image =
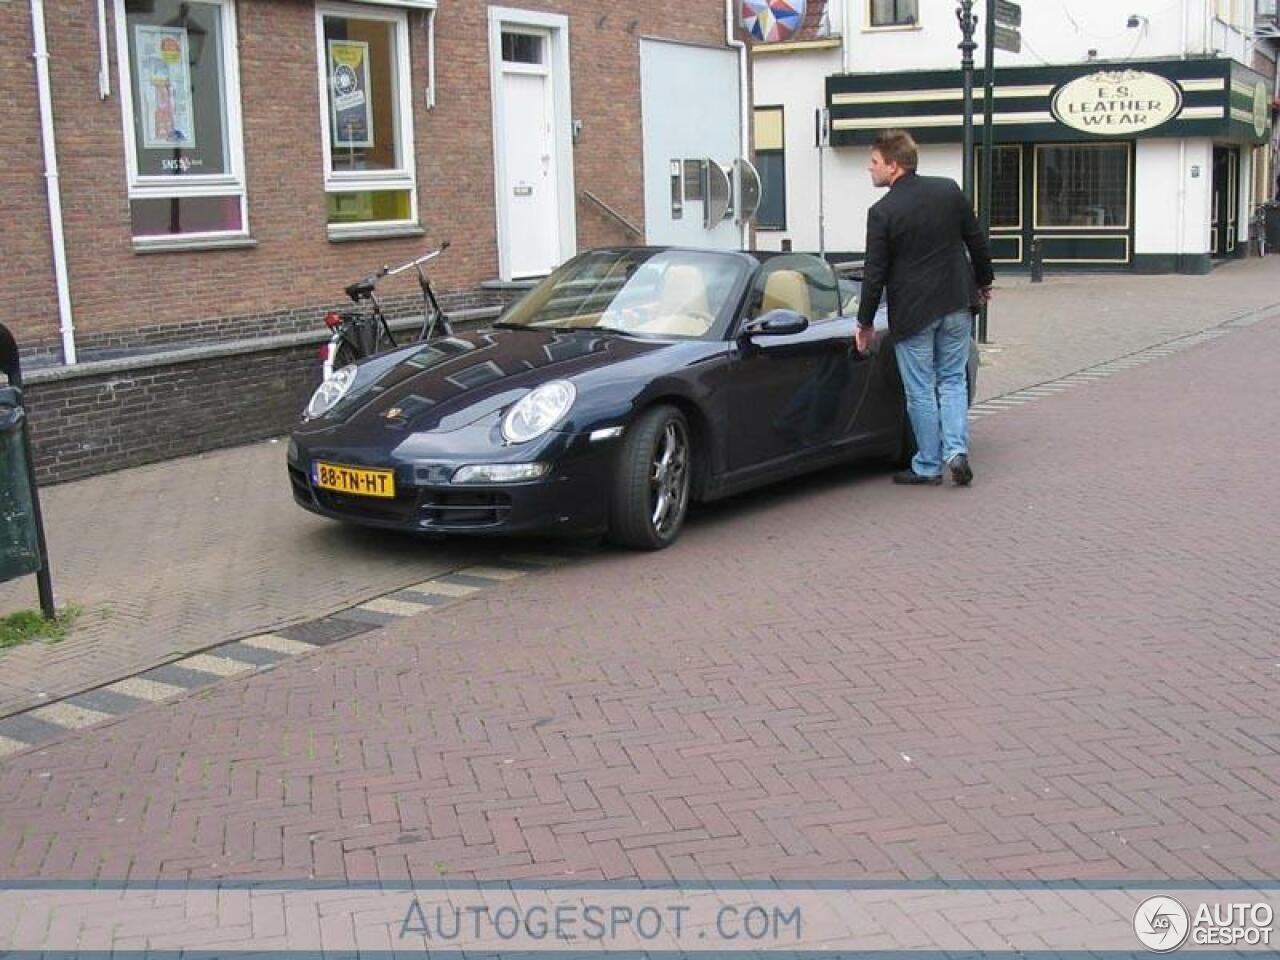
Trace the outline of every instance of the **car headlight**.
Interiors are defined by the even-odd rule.
[[[351,363],[335,372],[316,389],[306,408],[306,417],[317,418],[327,413],[349,392],[356,378],[357,366]]]
[[[546,474],[549,465],[545,463],[535,462],[533,463],[501,464],[475,464],[462,466],[452,475],[452,483],[457,484],[492,484],[534,481]]]
[[[564,380],[554,380],[539,386],[523,397],[512,406],[503,418],[501,425],[502,434],[507,443],[523,443],[535,439],[550,430],[567,414],[576,397],[576,390],[572,383]]]

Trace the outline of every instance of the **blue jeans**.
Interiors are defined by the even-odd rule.
[[[958,454],[968,454],[968,392],[966,374],[971,334],[972,314],[968,309],[940,317],[919,333],[895,343],[895,352],[906,396],[907,410],[916,440],[917,452],[912,461],[913,472],[925,476],[939,476],[945,463]]]

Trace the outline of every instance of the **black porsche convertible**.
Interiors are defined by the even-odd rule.
[[[663,548],[677,539],[691,501],[716,499],[838,461],[860,457],[909,458],[913,445],[892,350],[875,348],[865,356],[851,349],[859,286],[817,255],[662,248],[622,248],[588,251],[567,262],[483,329],[391,350],[338,371],[317,389],[289,443],[288,472],[296,502],[317,514],[364,525],[456,534],[606,533],[617,543],[644,549]],[[970,360],[970,397],[976,374],[976,346]]]

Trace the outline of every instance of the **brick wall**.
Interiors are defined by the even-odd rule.
[[[29,3],[0,3],[0,112],[5,118],[6,134],[3,161],[0,165],[0,194],[4,199],[5,221],[0,230],[0,320],[12,329],[22,342],[42,340],[58,342],[58,319],[40,129]]]
[[[212,342],[184,350],[90,362],[71,367],[24,370],[24,400],[29,411],[38,479],[43,484],[59,482],[288,433],[320,380],[319,347],[328,334],[323,328],[279,334],[272,338],[221,344]],[[456,331],[480,324],[486,317],[456,316]]]
[[[437,16],[437,107],[428,111],[423,94],[428,73],[425,12],[409,11],[419,213],[427,237],[337,243],[327,240],[313,0],[238,0],[237,10],[249,221],[255,248],[137,254],[131,244],[113,5],[109,2],[112,96],[103,102],[97,93],[98,41],[96,18],[82,0],[46,0],[72,296],[78,340],[116,331],[181,326],[203,321],[297,310],[330,303],[346,283],[383,262],[396,262],[446,237],[453,243],[433,274],[443,290],[465,290],[498,275],[486,3],[443,2]],[[584,125],[573,155],[577,191],[591,190],[636,224],[643,224],[638,42],[641,34],[723,45],[724,0],[659,0],[636,10],[604,0],[518,3],[521,8],[562,13],[569,17],[573,113]],[[57,308],[51,279],[27,4],[0,5],[5,20],[23,28],[0,36],[0,95],[11,108],[8,129],[21,131],[0,174],[8,203],[18,197],[20,231],[6,230],[0,242],[7,296],[16,278],[22,310],[4,318],[26,350],[51,349],[57,345]],[[633,241],[595,208],[577,201],[579,248]],[[412,291],[408,276],[392,281]]]
[[[281,434],[296,420],[316,385],[316,348],[308,345],[102,375],[32,383],[24,395],[30,414],[38,480],[43,483],[67,480]]]
[[[103,360],[193,345],[269,337],[309,331],[323,332],[323,317],[329,310],[348,311],[353,309],[352,301],[344,299],[289,309],[226,317],[208,317],[171,323],[136,326],[80,335],[77,339],[78,352],[84,360]],[[442,310],[450,317],[473,310],[507,305],[519,291],[507,289],[492,291],[473,287],[439,296]],[[422,299],[417,292],[379,299],[389,321],[421,317]],[[29,346],[22,350],[24,370],[30,371],[60,365],[60,348],[55,344],[40,344],[33,348]]]
[[[316,330],[325,310],[343,306],[342,287],[384,263],[402,261],[447,238],[452,248],[433,265],[432,278],[448,309],[485,306],[511,298],[479,287],[498,275],[487,3],[443,1],[436,20],[436,108],[427,109],[424,93],[428,73],[426,13],[408,12],[419,212],[426,236],[333,243],[327,235],[313,0],[236,0],[249,225],[254,247],[138,254],[131,237],[113,0],[107,0],[111,95],[105,102],[98,95],[98,26],[93,5],[81,0],[45,0],[71,294],[80,360],[91,361],[188,346]],[[0,236],[0,279],[7,306],[0,318],[19,340],[27,368],[38,469],[44,482],[69,479],[285,432],[316,383],[316,344],[265,350],[249,346],[233,357],[217,356],[100,375],[54,369],[62,357],[44,182],[29,5],[0,0],[0,100],[10,133],[0,174],[8,221]],[[608,0],[539,0],[511,5],[569,18],[572,113],[583,125],[572,154],[577,192],[591,191],[632,222],[644,226],[639,60],[640,35],[716,45],[724,42],[724,0],[658,0],[635,10]],[[580,197],[577,201],[578,248],[637,241]],[[408,274],[381,285],[393,313],[417,310],[414,281]]]

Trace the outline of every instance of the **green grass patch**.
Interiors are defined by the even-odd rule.
[[[55,619],[47,621],[38,611],[28,610],[20,611],[0,618],[0,649],[9,648],[33,641],[57,642],[65,638],[69,630],[80,615],[80,609],[73,607],[67,607],[57,612]]]

